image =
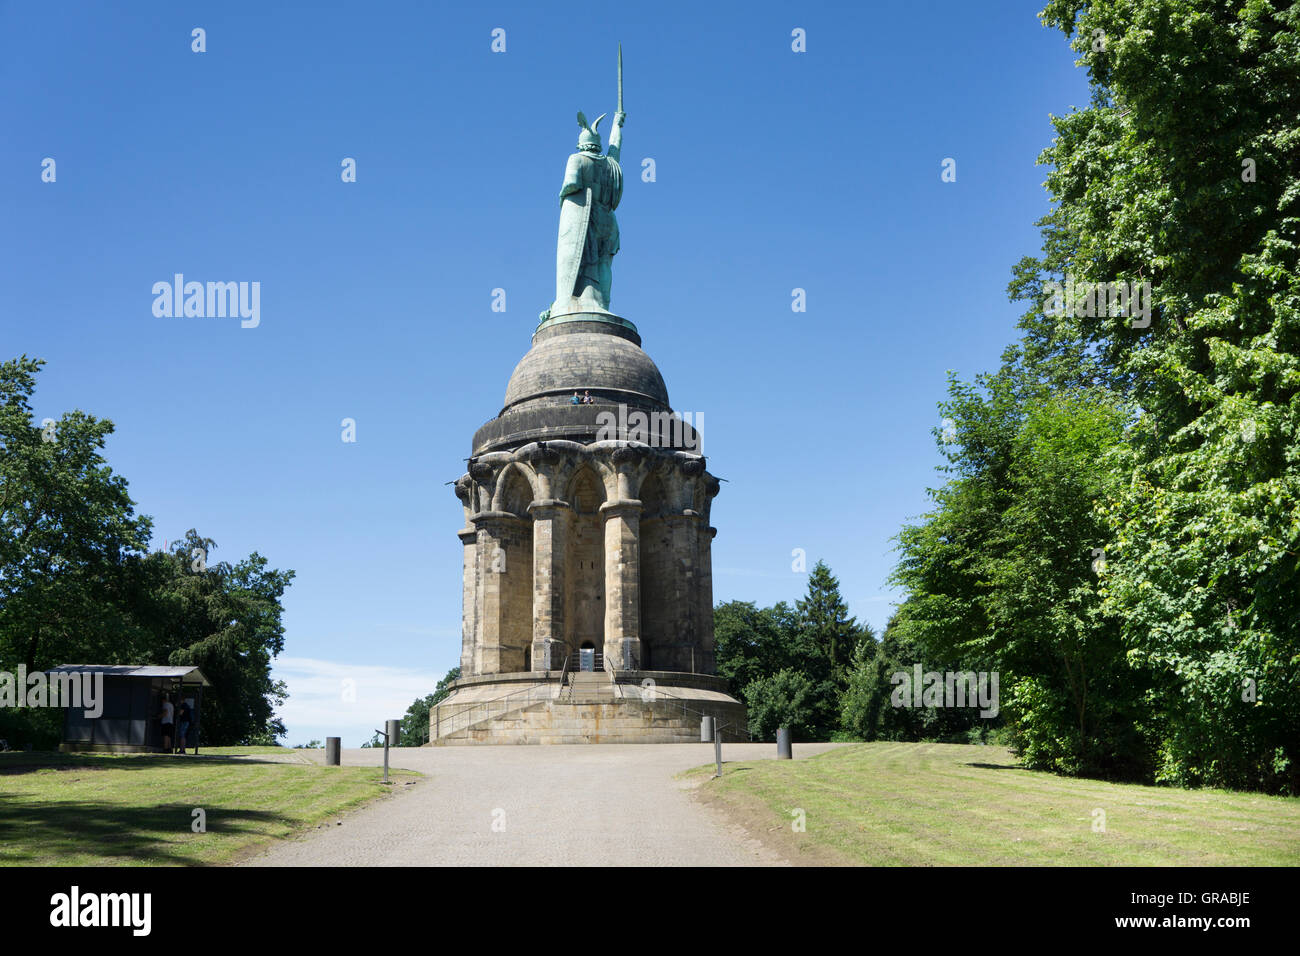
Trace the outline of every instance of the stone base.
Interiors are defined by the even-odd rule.
[[[566,682],[563,689],[557,680],[485,682],[481,679],[457,689],[430,713],[430,739],[431,745],[488,744],[687,743],[700,741],[701,716],[715,717],[724,742],[748,742],[746,708],[722,689],[726,683],[708,676],[659,672],[627,672],[614,681],[606,674],[579,674],[577,683]]]

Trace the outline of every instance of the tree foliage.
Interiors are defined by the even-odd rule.
[[[1028,304],[1022,335],[997,374],[950,386],[946,411],[959,422],[947,485],[935,492],[935,510],[902,532],[898,579],[908,590],[898,627],[928,648],[979,647],[1008,672],[1008,714],[1020,750],[1033,766],[1179,783],[1300,791],[1300,246],[1300,5],[1252,0],[1053,0],[1040,18],[1072,39],[1093,88],[1091,105],[1054,119],[1055,139],[1042,155],[1054,208],[1042,221],[1043,253],[1016,264],[1009,293]],[[1047,283],[1149,282],[1153,309],[1149,327],[1108,309],[1048,309]]]
[[[414,747],[421,746],[429,740],[430,716],[432,709],[450,694],[450,685],[461,676],[461,669],[458,665],[449,671],[437,684],[433,693],[417,699],[411,704],[401,721],[400,730],[399,745],[405,747]]]
[[[76,410],[49,424],[33,423],[30,402],[41,361],[25,357],[0,364],[0,669],[45,669],[65,663],[198,665],[213,684],[204,694],[201,722],[204,743],[225,745],[276,737],[285,731],[273,712],[286,696],[284,685],[271,679],[270,662],[284,648],[280,600],[294,573],[270,569],[266,559],[255,553],[234,565],[207,561],[216,543],[192,530],[168,552],[145,552],[153,524],[147,516],[137,515],[124,478],[114,473],[101,453],[114,425]],[[49,745],[49,734],[37,716],[26,717],[29,741]]]
[[[808,591],[793,609],[783,602],[762,610],[749,601],[719,604],[714,613],[715,645],[718,673],[728,679],[734,695],[749,701],[750,733],[761,739],[772,739],[780,720],[797,720],[798,736],[805,740],[826,740],[839,729],[839,696],[848,677],[853,654],[860,642],[874,639],[869,628],[855,622],[839,589],[839,582],[821,560],[809,574]]]

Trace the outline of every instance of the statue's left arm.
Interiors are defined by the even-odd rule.
[[[606,154],[617,162],[620,160],[622,133],[622,127],[627,113],[619,111],[614,114],[614,125],[611,131],[609,145]]]
[[[585,187],[582,175],[583,156],[579,152],[570,155],[566,165],[564,179],[559,196],[561,200],[573,193],[582,191]]]

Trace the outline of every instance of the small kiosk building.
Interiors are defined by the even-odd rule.
[[[189,702],[193,715],[185,746],[197,752],[201,729],[203,688],[211,684],[196,666],[119,665],[66,665],[49,670],[49,674],[104,674],[102,712],[96,717],[87,717],[84,708],[65,706],[62,751],[157,752],[163,748],[159,718],[164,693],[177,705],[182,698]]]

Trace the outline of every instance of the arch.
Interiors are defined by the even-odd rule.
[[[498,477],[492,503],[492,510],[507,512],[523,517],[528,517],[528,505],[536,498],[536,478],[529,467],[521,463],[512,462],[503,469]]]
[[[660,516],[668,511],[669,503],[667,488],[659,470],[657,469],[650,472],[643,482],[638,492],[639,499],[642,503],[642,521]]]
[[[575,513],[586,514],[595,514],[607,498],[605,485],[593,467],[586,462],[578,467],[570,478],[566,489],[565,498]]]
[[[513,517],[494,517],[488,528],[485,557],[491,557],[480,570],[480,583],[484,620],[484,673],[510,673],[528,670],[525,664],[532,642],[533,558],[533,525],[527,508],[534,498],[534,476],[526,465],[509,462],[496,473],[489,510]]]
[[[668,670],[668,645],[682,638],[674,633],[678,609],[683,596],[680,590],[681,555],[677,553],[676,528],[674,522],[664,518],[671,510],[661,470],[655,469],[643,481],[639,494],[642,506],[639,534],[640,668],[648,670],[654,665]]]
[[[608,450],[603,454],[591,454],[586,457],[579,471],[584,467],[592,471],[596,476],[601,486],[606,499],[612,499],[617,496],[617,479],[618,469],[607,458]]]
[[[574,471],[566,490],[566,499],[569,504],[565,542],[564,642],[576,661],[577,653],[585,642],[598,651],[603,650],[605,605],[605,568],[604,519],[599,510],[606,499],[605,486],[589,462],[584,462]]]

